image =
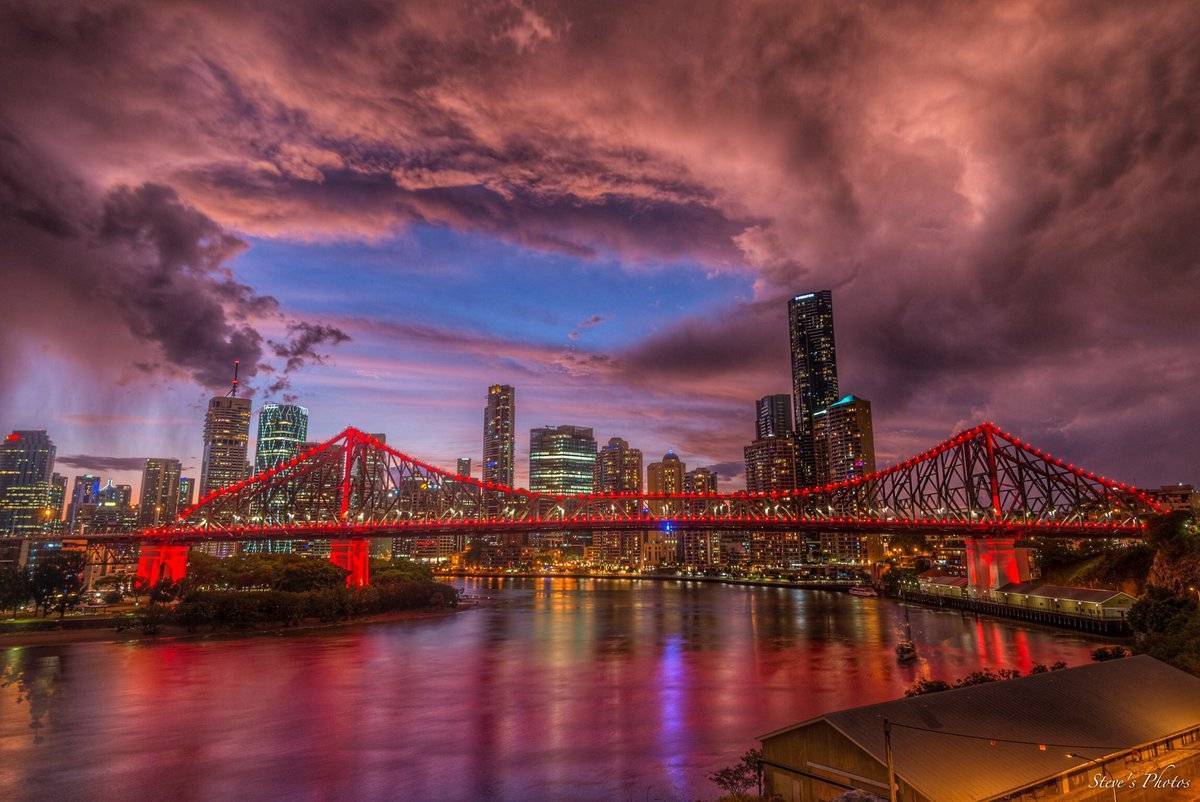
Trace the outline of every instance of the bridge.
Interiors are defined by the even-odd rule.
[[[89,535],[88,541],[137,541],[141,546],[137,576],[147,582],[184,577],[189,544],[212,542],[330,539],[332,562],[348,570],[351,587],[368,583],[368,538],[465,533],[474,536],[508,533],[677,530],[799,531],[889,533],[905,530],[961,536],[966,544],[970,583],[980,589],[1028,577],[1014,543],[1026,536],[1125,538],[1141,535],[1147,516],[1165,511],[1154,499],[1132,486],[1097,475],[1048,454],[990,423],[983,423],[889,468],[848,480],[803,488],[765,492],[652,494],[643,492],[554,495],[506,486],[448,472],[402,452],[352,427],[290,460],[199,499],[169,526],[113,535]]]

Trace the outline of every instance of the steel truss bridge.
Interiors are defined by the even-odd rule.
[[[188,544],[227,541],[330,539],[333,561],[351,571],[350,584],[366,583],[367,538],[464,533],[474,536],[510,533],[659,530],[845,531],[883,533],[907,530],[962,536],[969,543],[994,542],[975,549],[989,565],[1005,563],[1000,572],[1012,578],[1011,545],[1018,537],[1033,535],[1069,537],[1133,537],[1141,534],[1147,516],[1166,511],[1154,500],[1133,486],[1105,478],[1052,456],[990,423],[982,423],[890,468],[843,481],[792,490],[706,494],[597,493],[574,495],[537,493],[451,473],[402,452],[353,427],[289,460],[202,498],[171,525],[128,534],[90,535],[88,541],[133,540],[143,544],[138,574],[148,579],[184,574]]]

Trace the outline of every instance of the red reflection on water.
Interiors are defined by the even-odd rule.
[[[148,647],[95,644],[9,651],[1,662],[12,681],[0,690],[0,740],[6,751],[0,774],[0,799],[72,797],[82,787],[97,798],[354,798],[363,799],[696,798],[716,795],[705,774],[732,762],[764,732],[833,709],[898,697],[921,674],[952,679],[983,667],[1028,668],[1034,662],[1087,662],[1092,644],[1075,635],[971,619],[955,612],[909,607],[920,663],[899,667],[893,652],[904,609],[890,601],[819,592],[678,583],[558,580],[471,583],[470,593],[503,596],[503,604],[433,619],[360,627],[302,636],[174,643]],[[36,706],[40,744],[29,726]]]

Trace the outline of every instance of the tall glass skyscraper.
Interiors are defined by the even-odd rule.
[[[174,522],[179,511],[181,465],[179,460],[164,458],[149,458],[144,465],[138,511],[138,522],[140,526],[147,527],[161,526]]]
[[[567,425],[531,429],[530,437],[530,489],[536,492],[572,494],[593,492],[594,472],[597,453],[597,446],[592,428]]]
[[[8,535],[21,536],[51,531],[53,527],[51,507],[52,501],[51,476],[57,449],[45,430],[22,430],[9,433],[0,444],[0,537]]]
[[[196,480],[192,477],[181,477],[179,484],[179,507],[180,513],[195,503],[195,494]]]
[[[814,415],[814,438],[818,471],[826,481],[838,481],[858,477],[875,471],[875,455],[870,401],[848,394],[825,409],[817,411]]]
[[[300,405],[271,403],[265,405],[260,409],[255,458],[255,472],[261,472],[293,458],[300,452],[302,444],[307,441],[308,410]]]
[[[200,497],[205,496],[214,491],[240,481],[245,476],[251,412],[250,399],[233,396],[223,396],[210,399],[205,419],[203,457],[200,485]]]
[[[485,482],[492,482],[512,487],[514,480],[515,408],[515,389],[509,385],[493,385],[488,388],[487,404],[484,411],[484,424],[482,477]]]
[[[813,437],[813,414],[833,404],[839,397],[831,290],[822,290],[794,296],[789,302],[788,307],[795,429],[798,453],[797,463],[798,483],[804,487],[824,479],[818,474]]]
[[[763,397],[756,402],[756,440],[768,437],[784,437],[792,434],[793,422],[791,397],[787,394],[777,394]]]

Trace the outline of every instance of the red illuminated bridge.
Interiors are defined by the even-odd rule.
[[[368,538],[460,532],[483,535],[537,531],[747,530],[784,532],[847,530],[867,534],[907,530],[959,535],[966,541],[972,585],[987,588],[1022,578],[1013,543],[1023,535],[1126,537],[1140,535],[1146,515],[1164,512],[1156,502],[1134,487],[1104,478],[1056,458],[985,422],[895,466],[850,480],[795,490],[762,493],[692,494],[605,493],[554,496],[485,482],[447,472],[397,450],[352,427],[287,462],[208,495],[181,514],[176,524],[126,535],[96,535],[88,539],[134,539],[142,544],[138,573],[145,580],[180,579],[186,570],[188,544],[219,541],[330,539],[332,561],[349,570],[352,586],[367,583]]]

